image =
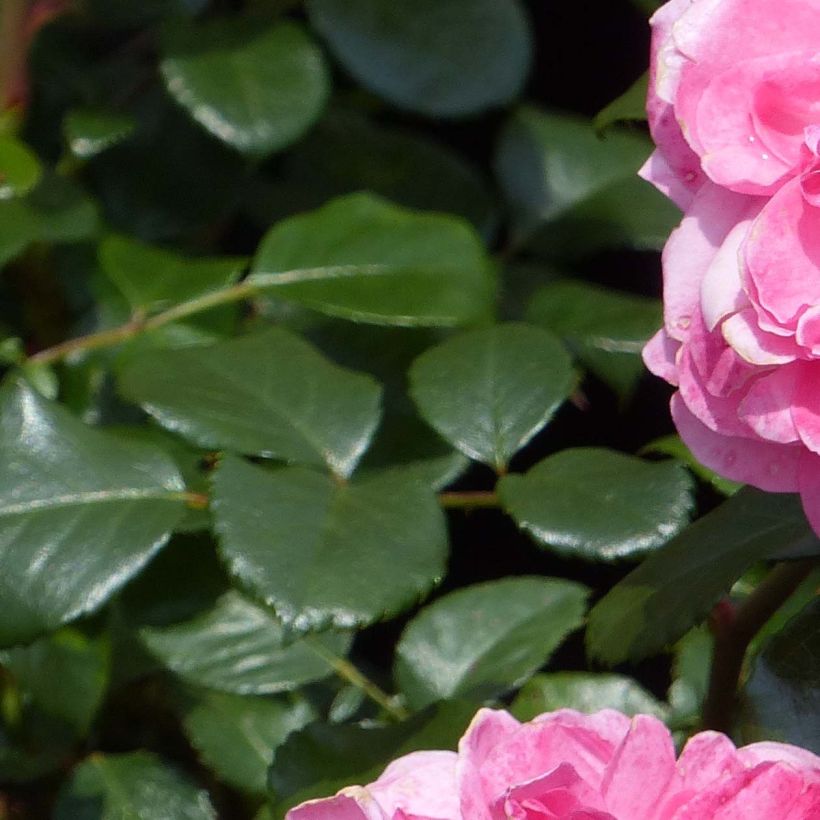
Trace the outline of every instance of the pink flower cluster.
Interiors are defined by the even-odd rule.
[[[820,533],[820,0],[671,0],[654,15],[651,75],[648,114],[657,149],[641,173],[682,207],[684,218],[663,251],[665,327],[648,345],[643,357],[651,370],[679,388],[672,401],[673,417],[684,441],[701,461],[723,476],[774,492],[799,492],[812,527]]]
[[[804,750],[782,743],[756,743],[737,750],[726,736],[712,732],[699,733],[689,741],[677,761],[672,738],[662,722],[647,715],[630,718],[608,709],[589,716],[569,710],[547,713],[524,725],[504,711],[480,710],[460,743],[458,753],[438,751],[413,753],[391,763],[374,784],[346,789],[334,797],[302,804],[287,814],[287,820],[818,820],[820,816],[820,758]]]

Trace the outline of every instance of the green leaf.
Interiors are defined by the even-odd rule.
[[[14,720],[5,719],[0,721],[0,779],[5,789],[14,784],[29,784],[47,775],[59,772],[69,765],[76,754],[77,742],[76,733],[70,730],[63,719],[54,718],[27,702],[28,696],[8,685],[8,677],[2,689],[2,707],[4,713],[12,712]]]
[[[631,174],[610,183],[561,214],[538,227],[532,235],[523,237],[530,253],[547,258],[576,263],[608,249],[661,250],[669,236],[681,221],[681,212],[677,205],[644,180]]]
[[[518,0],[448,0],[447,4],[432,0],[418,0],[410,5],[389,0],[308,0],[307,7],[311,22],[327,41],[336,56],[361,84],[397,105],[431,116],[462,116],[506,103],[519,94],[529,71],[532,45],[528,21],[522,5]]]
[[[93,183],[108,224],[115,229],[148,241],[164,241],[184,235],[187,241],[193,234],[198,244],[231,214],[240,200],[248,171],[247,163],[238,153],[206,132],[158,88],[152,87],[138,97],[134,112],[138,125],[130,137],[93,158],[87,168],[87,176]]]
[[[743,485],[739,483],[725,479],[700,463],[694,456],[678,435],[672,434],[653,441],[642,448],[641,453],[657,453],[669,456],[685,464],[697,477],[710,484],[719,492],[727,497],[736,493]]]
[[[612,129],[603,136],[598,135],[590,122],[573,116],[540,110],[532,107],[522,107],[514,115],[503,132],[496,162],[496,170],[505,193],[518,215],[523,232],[527,232],[540,222],[553,220],[616,182],[633,177],[651,151],[651,144],[646,138]]]
[[[383,127],[352,111],[343,110],[330,112],[302,142],[284,155],[276,177],[259,180],[251,195],[248,213],[266,228],[274,219],[317,208],[332,198],[357,191],[366,190],[409,208],[457,214],[469,219],[485,237],[492,234],[497,222],[496,206],[486,182],[476,169],[457,154],[438,143],[410,131]]]
[[[42,169],[38,158],[24,143],[12,136],[0,134],[0,200],[6,200],[26,194],[34,188],[40,180]]]
[[[590,612],[586,643],[591,656],[611,665],[649,656],[677,640],[704,618],[714,603],[748,567],[782,549],[812,536],[797,496],[767,493],[746,488],[686,529],[661,550],[653,554],[608,593]]]
[[[105,428],[106,432],[126,441],[134,441],[152,444],[161,449],[171,458],[179,471],[189,492],[207,495],[209,489],[206,465],[210,454],[191,446],[184,440],[153,425],[110,425]],[[188,505],[183,516],[175,527],[175,532],[180,533],[198,532],[210,529],[211,521],[209,510]]]
[[[622,396],[628,397],[645,371],[640,355],[644,346],[662,323],[662,310],[660,301],[595,286],[581,281],[561,280],[546,285],[536,292],[527,310],[527,320],[560,335],[583,365]]]
[[[424,418],[446,439],[467,455],[503,471],[511,457],[533,437],[549,420],[574,387],[575,378],[570,359],[560,341],[548,332],[525,324],[509,323],[462,334],[426,352],[415,361],[410,372],[411,394]]]
[[[545,713],[567,708],[590,714],[603,709],[614,709],[630,716],[638,714],[651,714],[663,719],[667,714],[667,708],[634,680],[623,675],[579,672],[559,672],[536,675],[525,684],[510,707],[512,714],[521,721],[529,721]]]
[[[267,771],[276,748],[281,745],[292,732],[302,728],[316,717],[312,708],[305,700],[289,700],[282,698],[248,697],[213,692],[200,694],[186,712],[184,723],[187,736],[203,762],[227,784],[244,792],[262,797],[266,794]]]
[[[482,243],[471,226],[459,218],[447,215],[412,212],[369,194],[353,194],[335,200],[316,211],[285,220],[270,230],[261,243],[249,281],[276,298],[284,299],[328,314],[357,321],[402,326],[439,326],[458,325],[487,316],[494,297],[494,275]]]
[[[687,524],[693,507],[692,482],[686,469],[674,462],[649,462],[609,450],[594,448],[566,449],[540,462],[524,475],[508,475],[500,481],[498,489],[502,504],[518,523],[544,545],[572,556],[595,560],[609,561],[634,557],[661,546]]]
[[[329,76],[321,51],[301,27],[292,23],[265,24],[253,19],[222,19],[196,25],[182,24],[168,28],[163,39],[164,56],[159,67],[168,91],[207,131],[242,152],[254,156],[263,156],[286,147],[299,138],[320,115],[329,93]]]
[[[126,398],[139,404],[165,427],[206,448],[231,450],[329,468],[340,475],[349,477],[372,437],[380,418],[380,387],[369,376],[358,374],[331,363],[299,337],[281,328],[272,329],[208,346],[164,351],[158,367],[155,352],[129,360],[119,374],[119,389]]]
[[[307,799],[330,796],[340,789],[355,784],[364,784],[374,781],[391,761],[414,751],[436,749],[454,749],[476,711],[475,703],[455,701],[440,704],[398,725],[383,727],[368,725],[336,725],[317,722],[291,735],[285,743],[276,750],[269,776],[269,785],[280,810],[276,816],[283,816],[285,810]]]
[[[60,406],[46,401],[22,380],[13,379],[0,390],[0,445],[5,456],[0,487],[0,647],[30,641],[42,633],[99,608],[162,548],[183,510],[181,478],[171,460],[155,447],[124,443],[84,425]]]
[[[714,642],[712,634],[707,626],[700,626],[689,631],[674,647],[674,659],[672,667],[672,682],[669,688],[668,696],[671,712],[669,719],[670,724],[695,729],[700,723],[702,707],[708,688]]]
[[[224,594],[210,610],[185,622],[164,627],[147,627],[140,630],[140,637],[145,645],[165,666],[187,682],[219,691],[244,695],[272,694],[295,689],[304,684],[327,677],[333,671],[320,652],[344,656],[350,644],[349,633],[328,632],[310,639],[317,648],[307,640],[291,642],[282,625],[269,611],[251,602],[235,591]]]
[[[820,602],[814,600],[799,614],[790,621],[780,633],[773,636],[755,662],[752,673],[742,693],[740,731],[744,743],[773,740],[790,743],[820,754]]]
[[[233,574],[276,611],[285,623],[296,630],[320,629],[331,625],[341,628],[364,626],[409,607],[443,577],[448,539],[443,514],[432,491],[414,480],[402,479],[401,475],[379,476],[348,484],[308,469],[293,467],[269,471],[232,457],[224,459],[215,474],[212,506],[223,555]]]
[[[73,242],[88,238],[95,232],[98,226],[95,205],[72,183],[58,176],[45,176],[33,191],[26,196],[5,200],[0,199],[0,267],[17,256],[34,242],[57,243]]]
[[[73,628],[65,628],[28,646],[0,652],[0,662],[12,676],[18,686],[44,713],[69,723],[82,737],[86,734],[101,704],[109,679],[109,645],[104,639],[94,639]]]
[[[504,579],[472,586],[449,594],[423,609],[405,629],[396,649],[395,678],[412,708],[420,709],[438,700],[466,696],[481,700],[502,694],[518,685],[542,666],[567,635],[582,625],[588,591],[584,586],[562,580],[532,577]]]
[[[636,80],[625,92],[610,103],[595,116],[594,125],[599,132],[604,130],[616,123],[627,121],[646,121],[646,105],[649,77],[647,71]]]
[[[64,134],[71,153],[79,159],[87,160],[128,138],[136,128],[136,122],[129,114],[91,109],[73,109],[66,114],[63,125]]]
[[[169,765],[153,754],[141,751],[118,755],[95,753],[80,764],[63,787],[58,799],[54,815],[54,820],[124,820],[134,818],[141,820],[214,820],[217,816],[207,793],[180,775]]]
[[[190,258],[143,243],[128,237],[115,235],[107,238],[100,244],[99,259],[102,269],[122,293],[133,310],[144,311],[165,307],[193,299],[229,286],[238,280],[247,261],[239,257]]]

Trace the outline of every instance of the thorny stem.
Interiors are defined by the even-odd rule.
[[[316,639],[309,637],[302,640],[330,666],[338,676],[358,689],[386,711],[394,719],[400,722],[405,720],[410,716],[408,711],[365,675],[353,664],[331,652]]]
[[[737,692],[747,650],[754,637],[818,565],[816,559],[779,563],[756,588],[745,601],[727,615],[723,612],[713,620],[714,646],[708,691],[703,706],[702,723],[704,728],[729,733],[733,725],[737,703]]]

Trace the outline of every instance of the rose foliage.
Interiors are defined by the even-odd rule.
[[[645,67],[653,0],[594,3],[528,0],[0,0],[0,819],[280,820],[284,817],[550,818],[757,816],[773,799],[788,818],[811,816],[820,743],[818,543],[799,502],[818,525],[820,298],[818,0],[674,1],[656,14],[649,123],[659,149],[644,170],[675,202],[636,175],[654,148],[643,122],[644,81],[619,98]],[[766,614],[738,678],[709,688],[715,610],[731,626],[734,610]],[[658,254],[681,217],[666,250],[666,328],[646,350],[651,367],[679,385],[674,415],[694,454],[744,489],[697,462],[668,418],[669,385],[647,375],[640,354],[662,322]],[[722,711],[740,751],[721,735],[700,735],[674,757],[715,706],[715,692],[730,699],[739,688],[743,707]],[[312,806],[354,783],[373,785]]]
[[[665,725],[653,716],[639,715],[632,719],[609,709],[588,716],[568,709],[547,713],[522,724],[505,711],[480,710],[460,742],[458,752],[416,752],[392,762],[376,781],[365,788],[346,788],[335,797],[304,804],[288,813],[288,820],[491,820],[502,817],[517,820],[766,820],[808,820],[820,816],[820,757],[788,744],[760,742],[737,749],[724,734],[704,731],[691,737],[677,760],[671,735]]]

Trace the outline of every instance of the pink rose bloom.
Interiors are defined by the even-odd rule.
[[[759,743],[738,749],[722,734],[707,731],[692,738],[676,761],[673,740],[664,724],[652,716],[627,717],[610,709],[588,716],[568,709],[549,713],[523,724],[505,712],[481,709],[459,744],[459,752],[417,752],[393,762],[376,782],[367,787],[345,789],[333,798],[305,803],[289,812],[286,820],[742,820],[817,820],[820,816],[820,757],[786,744]]]
[[[800,175],[785,183],[771,199],[740,195],[707,183],[698,192],[680,227],[671,236],[664,252],[665,327],[648,345],[643,356],[650,370],[680,388],[671,402],[673,415],[681,436],[699,460],[723,476],[774,492],[799,492],[812,527],[820,533],[820,188],[819,127],[805,129]]]
[[[820,0],[670,0],[652,17],[653,35],[650,91],[648,103],[650,126],[658,149],[641,173],[686,209],[706,176],[715,183],[741,194],[771,195],[800,171],[804,128],[820,123]]]

